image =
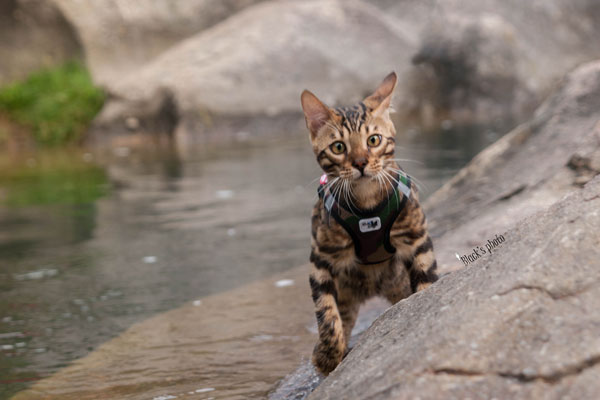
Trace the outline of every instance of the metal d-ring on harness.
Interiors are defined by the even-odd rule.
[[[326,188],[327,180],[323,178],[318,189],[318,193],[329,215],[333,217],[350,235],[354,243],[356,257],[360,263],[365,265],[382,263],[391,259],[396,251],[390,241],[390,232],[394,222],[406,204],[411,195],[411,181],[408,175],[400,173],[397,178],[398,183],[389,197],[372,210],[365,211],[348,208],[335,199],[334,195]]]

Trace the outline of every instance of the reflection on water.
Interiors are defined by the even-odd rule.
[[[168,351],[153,353],[164,337],[154,335],[148,346],[134,346],[138,358],[128,358],[127,368],[104,383],[103,392],[138,394],[145,399],[161,381],[166,387],[177,382],[189,392],[214,387],[214,391],[199,392],[193,396],[219,397],[229,382],[236,382],[235,395],[244,398],[263,395],[305,355],[310,353],[312,313],[308,293],[304,298],[299,285],[268,286],[274,291],[272,302],[254,299],[242,286],[307,263],[310,209],[316,197],[316,179],[320,174],[304,134],[290,140],[199,151],[194,158],[183,160],[172,151],[141,153],[121,148],[99,168],[90,155],[73,152],[33,155],[17,160],[1,160],[0,190],[0,398],[4,398],[57,371],[139,322],[193,300],[214,304],[209,314],[183,312],[194,305],[171,311],[177,320],[195,318],[186,328],[195,331],[180,336],[188,339],[187,344],[166,344]],[[424,194],[430,194],[495,137],[475,131],[450,131],[401,139],[398,157],[412,160],[401,164],[422,183]],[[208,300],[196,300],[239,287],[240,295],[227,302],[228,294]],[[224,339],[233,328],[250,330],[235,332],[234,344]],[[203,318],[220,329],[207,330]],[[64,397],[69,388],[55,388]],[[246,358],[235,357],[234,352],[248,354]],[[280,295],[289,289],[291,298]],[[120,349],[127,355],[128,346]]]
[[[103,169],[92,163],[93,156],[87,152],[82,154],[72,151],[50,151],[29,157],[21,155],[17,157],[5,156],[0,159],[0,171],[1,199],[2,203],[8,206],[17,207],[58,204],[91,204],[105,193],[107,179]]]

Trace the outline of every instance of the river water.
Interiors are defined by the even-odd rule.
[[[80,399],[116,398],[149,399],[186,398],[262,398],[309,353],[316,336],[305,269],[309,251],[309,217],[320,173],[304,133],[283,139],[254,141],[201,149],[184,158],[171,149],[137,151],[118,147],[108,157],[98,158],[81,150],[57,150],[0,157],[0,398],[28,399],[41,398]],[[400,164],[420,181],[422,196],[430,195],[485,146],[498,138],[496,134],[479,129],[460,131],[450,130],[399,138],[398,157],[411,160]]]

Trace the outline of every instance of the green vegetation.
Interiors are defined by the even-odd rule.
[[[19,82],[0,88],[0,112],[4,112],[9,118],[29,129],[37,143],[45,145],[56,145],[73,143],[80,139],[83,133],[102,106],[104,99],[104,95],[102,91],[93,85],[90,75],[82,64],[77,62],[69,62],[59,67],[43,70],[33,74],[23,82]]]
[[[85,160],[80,152],[47,151],[42,153],[38,153],[35,158],[15,159],[9,156],[0,158],[0,203],[10,206],[22,206],[52,204],[84,204],[92,202],[107,193],[107,177],[103,169]]]
[[[21,369],[29,365],[22,355],[18,356],[7,357],[4,355],[0,360],[0,399],[8,399],[12,396],[20,391],[25,389],[33,383],[41,378],[36,372],[16,372],[15,370]]]

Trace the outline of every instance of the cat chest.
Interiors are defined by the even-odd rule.
[[[390,238],[390,232],[396,219],[405,207],[410,196],[411,185],[410,178],[406,176],[398,180],[398,185],[386,200],[373,210],[364,212],[340,203],[332,193],[326,189],[326,184],[321,184],[318,193],[321,198],[326,223],[329,227],[334,221],[346,231],[352,240],[357,261],[361,264],[366,265],[379,264],[391,260],[396,253],[396,249],[392,244]]]

